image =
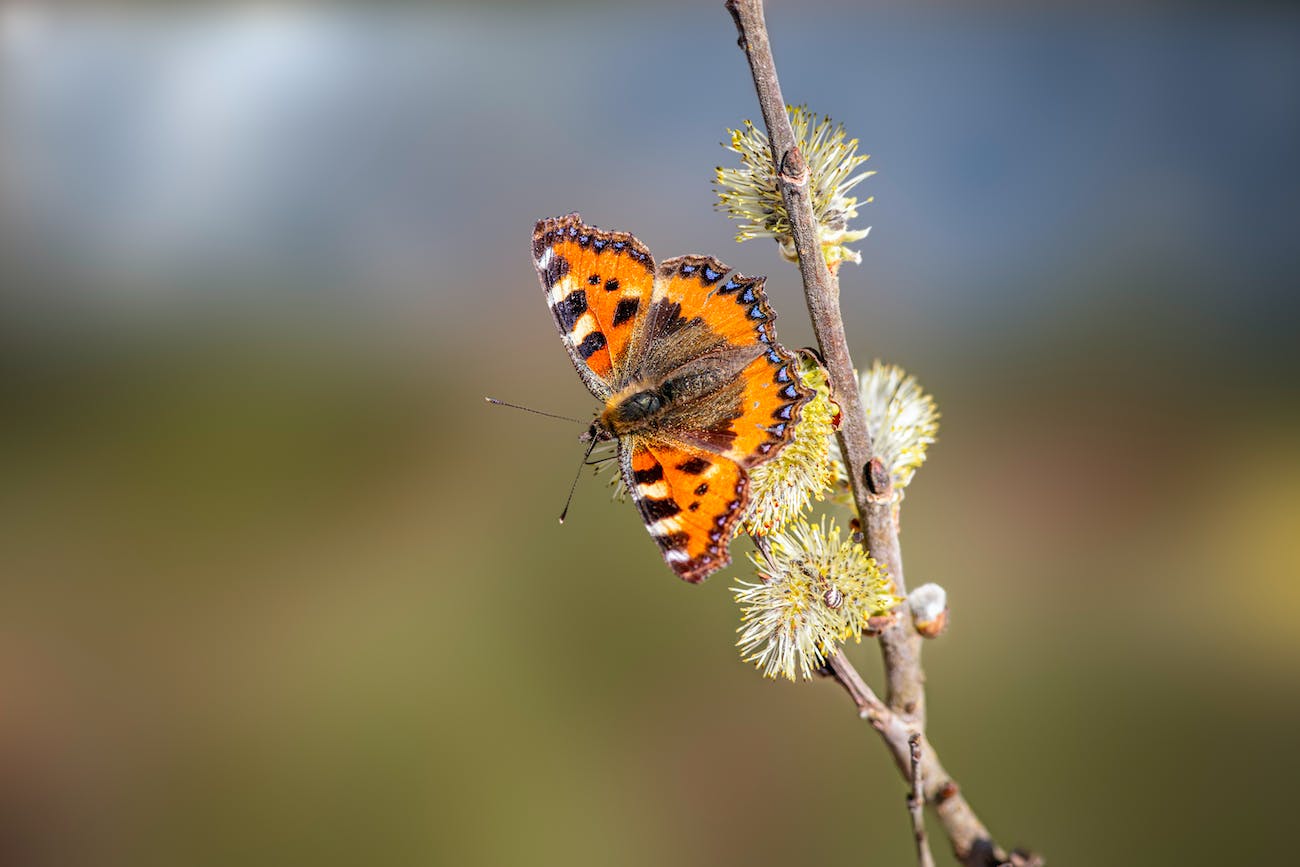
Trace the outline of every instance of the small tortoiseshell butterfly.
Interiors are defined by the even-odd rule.
[[[605,405],[587,433],[593,441],[616,439],[623,479],[668,565],[684,580],[696,583],[731,562],[727,547],[748,500],[748,470],[776,456],[792,438],[802,407],[815,393],[797,380],[794,355],[775,341],[774,314],[765,299],[763,277],[743,277],[712,257],[695,255],[671,258],[656,266],[647,248],[630,234],[604,231],[585,224],[577,213],[537,222],[533,237],[534,262],[554,318],[574,364],[588,388]]]

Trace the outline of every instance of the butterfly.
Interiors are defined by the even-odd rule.
[[[648,249],[631,234],[599,230],[574,213],[537,222],[531,253],[552,314],[579,376],[603,407],[585,436],[593,442],[616,440],[622,478],[667,564],[682,578],[695,584],[730,562],[728,545],[749,501],[749,470],[775,457],[792,440],[801,409],[815,394],[796,377],[796,356],[776,342],[774,315],[765,298],[763,277],[745,277],[710,256],[684,255],[656,264]]]

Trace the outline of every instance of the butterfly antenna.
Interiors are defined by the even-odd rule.
[[[548,417],[583,424],[581,420],[561,415],[545,412],[527,407],[507,402],[491,397],[485,397],[485,401],[491,404],[513,408]]]
[[[580,464],[564,506],[558,521],[563,524],[567,515],[568,510],[578,482],[590,456],[598,440],[593,436]]]

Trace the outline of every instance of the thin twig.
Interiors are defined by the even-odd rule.
[[[908,804],[916,846],[919,867],[934,867],[933,855],[929,848],[924,821],[924,811],[925,801],[921,760],[922,750],[920,733],[913,733],[909,738],[912,786],[908,799]]]
[[[872,457],[872,446],[839,306],[839,282],[827,267],[819,241],[809,193],[809,174],[806,162],[798,148],[776,72],[761,0],[727,0],[725,5],[735,21],[741,46],[749,63],[771,146],[777,180],[790,220],[811,321],[843,419],[838,438],[846,462],[855,503],[865,529],[865,543],[870,554],[888,571],[900,596],[906,594],[897,531],[892,514],[893,485],[884,464]],[[924,674],[920,660],[920,637],[915,630],[909,607],[899,608],[897,620],[880,634],[886,681],[886,702],[882,704],[841,652],[831,655],[827,667],[853,699],[860,712],[884,738],[906,780],[912,776],[910,735],[917,732],[923,750],[917,764],[925,782],[922,793],[934,806],[959,860],[970,867],[1001,864],[1007,859],[941,765],[935,752],[922,735],[925,723]]]
[[[940,761],[935,750],[925,737],[877,697],[842,651],[830,655],[827,664],[829,672],[851,697],[860,714],[879,734],[904,778],[910,781],[912,773],[912,751],[910,739],[919,734],[919,759],[924,797],[933,806],[946,832],[957,860],[968,867],[997,867],[1007,862],[1007,855],[994,841]]]

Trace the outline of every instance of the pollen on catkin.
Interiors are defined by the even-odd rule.
[[[864,239],[871,229],[852,230],[848,222],[858,216],[859,200],[848,193],[875,171],[856,172],[870,156],[857,154],[858,139],[846,139],[845,129],[826,116],[819,118],[804,106],[787,106],[797,145],[808,164],[810,199],[827,265],[834,271],[844,260],[860,265],[861,255],[845,246]],[[723,146],[740,156],[741,166],[716,168],[715,187],[719,200],[717,206],[740,224],[737,242],[759,237],[774,237],[787,261],[797,262],[790,219],[779,189],[768,136],[747,119],[740,129],[730,129],[730,143]],[[870,196],[862,204],[871,203]]]
[[[890,474],[896,504],[902,500],[904,491],[925,459],[928,445],[935,441],[940,416],[933,398],[925,393],[915,378],[896,365],[884,364],[877,359],[868,372],[860,376],[860,391],[874,456],[879,456]],[[829,440],[836,474],[836,489],[841,492],[848,491],[848,475],[837,443],[832,436]]]
[[[755,664],[767,677],[808,678],[850,636],[858,640],[870,617],[886,612],[900,602],[883,570],[850,538],[841,538],[840,530],[823,516],[818,525],[800,519],[765,538],[766,555],[761,551],[750,556],[758,571],[756,583],[738,580],[732,590],[741,609],[738,646],[744,660]]]

